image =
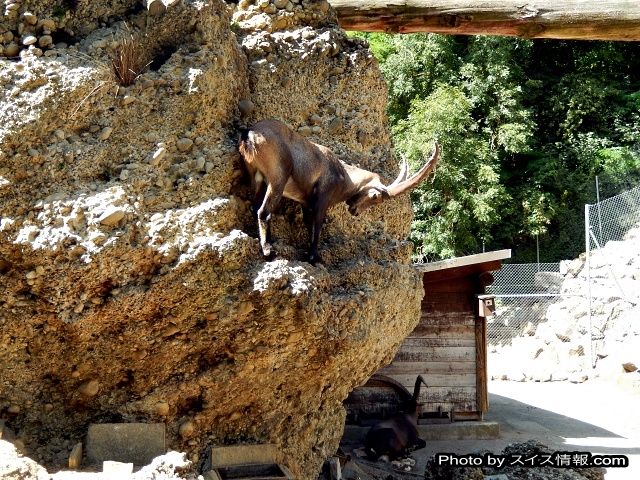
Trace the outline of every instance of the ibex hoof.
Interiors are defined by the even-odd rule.
[[[272,261],[276,259],[278,255],[276,251],[270,248],[271,249],[265,249],[263,252],[264,258],[268,261]]]
[[[324,265],[324,263],[321,257],[317,254],[313,255],[310,255],[309,254],[307,262],[314,266],[315,266],[319,264]]]

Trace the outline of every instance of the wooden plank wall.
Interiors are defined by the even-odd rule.
[[[445,413],[453,409],[457,412],[472,412],[483,411],[479,401],[477,386],[476,303],[475,294],[483,291],[477,280],[477,274],[443,280],[436,275],[425,274],[425,295],[422,302],[422,315],[418,326],[403,343],[391,364],[382,368],[378,373],[394,378],[404,385],[408,390],[413,391],[414,383],[417,375],[421,373],[429,388],[422,388],[420,399],[424,404],[423,412],[434,412],[441,408]]]

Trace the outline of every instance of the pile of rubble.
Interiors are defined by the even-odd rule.
[[[590,261],[591,316],[588,315],[589,295],[584,253],[576,260],[561,262],[561,273],[543,272],[536,275],[536,282],[539,292],[566,294],[545,304],[539,301],[539,319],[521,327],[522,335],[515,337],[508,346],[491,347],[489,367],[491,378],[520,381],[563,381],[583,382],[590,378],[602,377],[622,382],[636,388],[640,387],[640,265],[640,225],[630,230],[622,241],[609,241],[602,249],[592,251]]]

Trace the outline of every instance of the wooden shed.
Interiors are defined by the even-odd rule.
[[[382,368],[364,385],[355,389],[344,402],[349,421],[365,422],[383,417],[397,410],[398,403],[412,391],[417,376],[422,375],[428,386],[421,389],[420,400],[424,404],[422,417],[419,423],[465,420],[481,420],[484,412],[488,410],[486,332],[486,317],[491,314],[492,297],[485,295],[485,287],[494,282],[491,272],[501,269],[502,261],[511,256],[511,250],[496,251],[425,264],[418,264],[414,267],[422,273],[425,292],[419,324],[404,341],[390,364]]]

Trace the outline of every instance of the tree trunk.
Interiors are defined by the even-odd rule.
[[[427,32],[446,34],[515,36],[525,38],[543,38],[597,40],[620,40],[629,41],[640,40],[640,0],[532,0],[528,2],[508,0],[399,0],[392,1],[374,0],[329,0],[337,12],[340,24],[344,29],[371,32],[402,33]]]

